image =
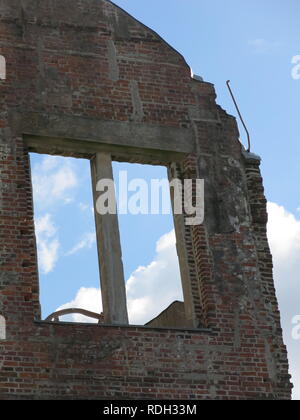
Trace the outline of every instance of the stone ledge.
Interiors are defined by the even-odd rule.
[[[247,161],[251,161],[256,162],[260,164],[262,159],[261,158],[259,155],[243,150],[242,153],[242,154]]]
[[[196,329],[188,328],[159,327],[158,328],[140,325],[130,325],[108,324],[82,323],[68,322],[56,322],[40,320],[34,320],[34,323],[40,325],[62,326],[71,327],[107,328],[118,329],[128,329],[148,331],[163,331],[167,332],[168,331],[182,333],[192,333],[197,334],[202,333],[211,334],[215,335],[211,329],[207,328],[200,328]]]

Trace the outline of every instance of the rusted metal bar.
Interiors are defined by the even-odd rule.
[[[251,150],[251,141],[249,132],[241,114],[240,110],[237,103],[231,88],[230,85],[230,81],[229,79],[226,83],[229,90],[231,96],[233,100],[234,104],[239,116],[245,130],[247,135],[248,143],[248,150],[246,151],[250,152]]]

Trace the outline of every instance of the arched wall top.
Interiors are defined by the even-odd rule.
[[[180,57],[187,67],[191,70],[190,66],[187,63],[183,55],[180,53],[171,45],[155,31],[146,25],[141,22],[136,18],[131,15],[122,8],[114,3],[113,1],[107,0],[101,0],[111,4],[122,13],[128,17],[130,19],[131,19],[143,27],[148,31],[152,33],[157,39],[163,43],[171,50]]]

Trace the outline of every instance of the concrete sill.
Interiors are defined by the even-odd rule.
[[[158,328],[138,325],[129,325],[107,324],[86,323],[64,322],[59,321],[59,322],[39,320],[35,319],[33,323],[40,325],[46,325],[70,327],[74,327],[78,326],[81,327],[94,328],[98,328],[131,329],[137,331],[137,330],[146,331],[162,331],[166,332],[169,331],[173,332],[190,333],[198,334],[200,333],[211,334],[214,332],[208,328],[193,328],[195,329],[189,327],[185,328],[161,327]]]

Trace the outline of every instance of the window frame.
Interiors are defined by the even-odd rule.
[[[190,159],[190,154],[179,152],[114,145],[110,145],[88,141],[63,138],[50,138],[45,136],[23,135],[23,139],[28,153],[34,153],[86,159],[90,160],[91,165],[94,205],[96,201],[95,187],[97,180],[97,170],[106,174],[113,180],[112,161],[164,166],[168,168],[169,181],[176,177],[182,180],[191,176],[191,172],[185,174],[184,163],[186,159]],[[191,249],[193,233],[191,226],[186,226],[184,222],[185,215],[176,215],[173,210],[174,225],[176,237],[176,242],[184,300],[187,328],[196,329],[202,327],[201,316],[201,286],[196,274],[198,273],[197,260]],[[97,242],[97,246],[99,255],[104,322],[107,325],[121,325],[128,326],[128,317],[124,274],[122,275],[123,266],[121,256],[120,234],[118,224],[118,215],[108,215],[105,222],[109,229],[115,230],[112,226],[118,226],[114,247],[117,246],[118,250],[116,259],[120,275],[115,283],[113,276],[103,273],[103,253],[102,246],[103,236],[98,229],[102,230],[100,216],[95,211]],[[106,167],[104,173],[99,163],[95,164],[97,157],[101,160],[105,155]],[[196,179],[197,168],[194,163],[194,174]],[[172,209],[173,207],[173,198],[171,193]],[[109,247],[113,246],[110,242]],[[116,301],[116,292],[118,297]]]

